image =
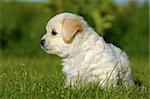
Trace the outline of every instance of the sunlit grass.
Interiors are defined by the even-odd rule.
[[[148,60],[140,60],[133,59],[131,60],[134,79],[143,81],[142,82],[142,86],[140,87],[136,87],[138,86],[129,89],[125,89],[120,86],[116,88],[107,89],[107,88],[103,89],[99,87],[95,84],[87,85],[88,86],[83,86],[79,88],[73,87],[75,88],[67,87],[65,85],[65,77],[62,72],[61,69],[62,68],[61,64],[60,59],[56,57],[55,58],[45,57],[47,58],[42,57],[40,58],[27,58],[23,59],[17,58],[2,58],[0,64],[0,98],[12,98],[17,99],[27,98],[25,99],[32,98],[55,98],[53,99],[61,98],[68,99],[72,98],[76,99],[78,98],[82,99],[89,98],[95,98],[106,99],[110,98],[121,99],[123,98],[126,99],[130,98],[135,99],[135,98],[142,99],[148,98],[149,93],[148,88],[149,90],[148,79],[149,75],[148,70]]]

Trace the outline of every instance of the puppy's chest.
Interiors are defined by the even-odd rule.
[[[93,71],[97,70],[98,69],[100,73],[100,68],[102,67],[97,64],[97,63],[101,62],[100,61],[95,64],[94,62],[96,62],[96,59],[92,56],[94,55],[88,54],[87,55],[89,56],[83,55],[78,56],[78,55],[75,57],[67,59],[64,61],[63,62],[63,72],[68,76],[72,77],[79,76],[79,75],[83,77],[85,76],[85,77],[93,73]]]
[[[63,72],[68,75],[78,75],[79,71],[81,73],[83,73],[86,68],[85,64],[83,67],[84,62],[85,63],[82,56],[79,57],[77,57],[66,59],[64,60],[62,64],[63,66]]]

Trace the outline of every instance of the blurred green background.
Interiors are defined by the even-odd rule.
[[[69,12],[76,13],[84,17],[90,26],[94,28],[96,32],[103,36],[106,42],[110,42],[126,51],[130,58],[143,59],[148,59],[149,55],[149,22],[148,17],[149,19],[148,8],[148,1],[140,0],[36,0],[1,0],[0,3],[0,58],[15,57],[43,57],[48,55],[40,48],[40,39],[45,32],[46,32],[45,28],[46,24],[50,18],[58,13],[63,12]]]

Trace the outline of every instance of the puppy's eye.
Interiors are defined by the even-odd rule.
[[[58,33],[54,30],[51,31],[53,32],[51,32],[53,36],[54,36]]]

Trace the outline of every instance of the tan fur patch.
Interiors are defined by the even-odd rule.
[[[83,28],[83,23],[82,25],[81,19],[80,19],[77,17],[65,17],[63,23],[62,30],[62,34],[63,38],[66,43],[70,43],[74,40],[73,39],[77,33],[82,32]]]

